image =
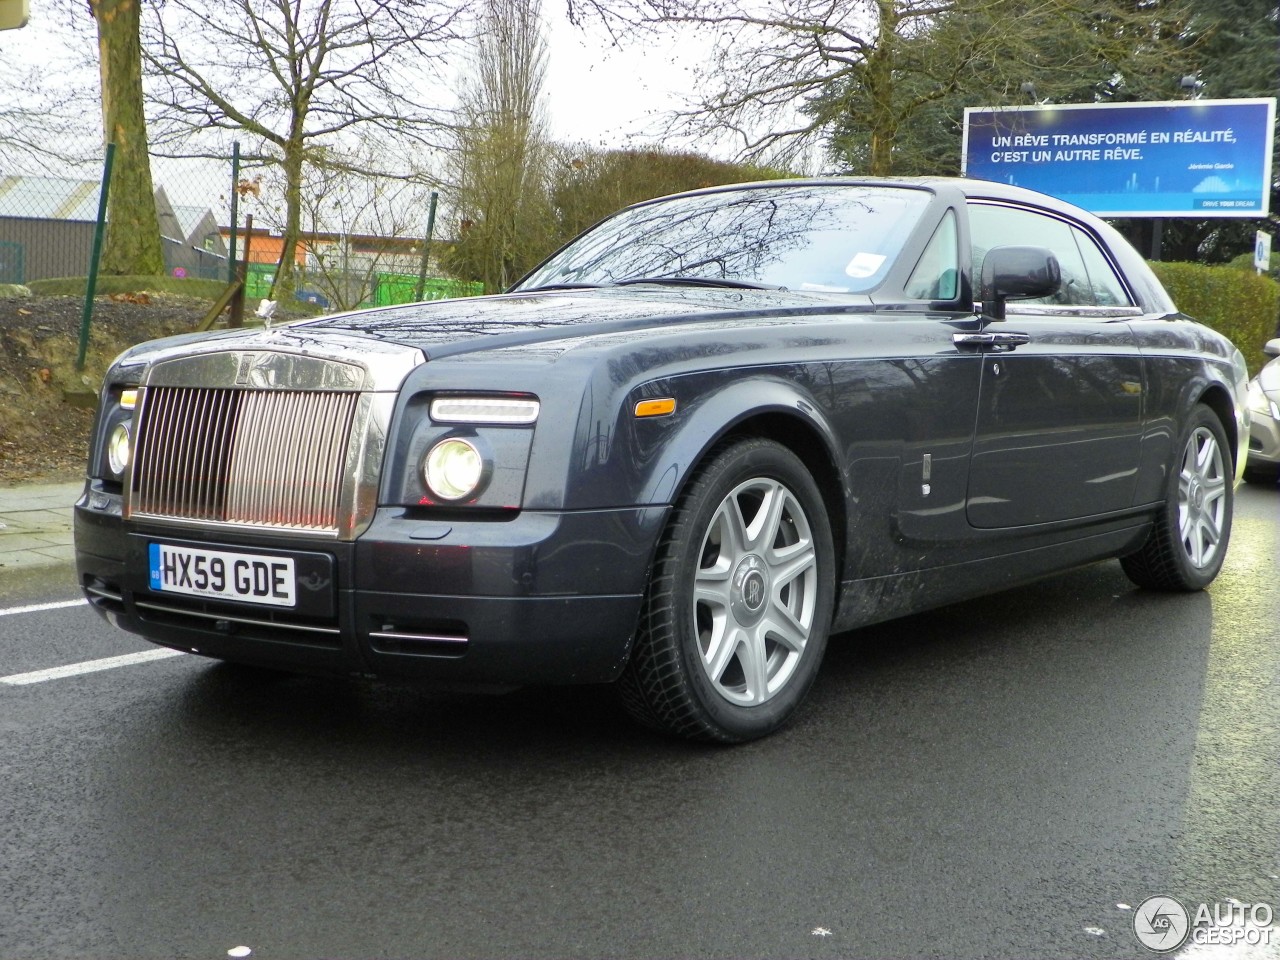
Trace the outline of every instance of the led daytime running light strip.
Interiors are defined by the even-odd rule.
[[[438,397],[433,399],[430,406],[430,415],[433,421],[443,423],[474,423],[522,425],[537,422],[541,404],[535,399],[471,396],[461,397]]]

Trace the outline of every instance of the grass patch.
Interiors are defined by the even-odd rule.
[[[95,296],[116,296],[140,294],[180,296],[205,301],[212,305],[223,293],[227,286],[224,281],[160,276],[126,276],[108,275],[98,277],[95,287]],[[26,286],[34,297],[85,297],[87,277],[68,277],[33,281]],[[279,320],[318,316],[325,311],[312,302],[296,300],[280,304],[277,316]],[[256,302],[248,301],[246,307],[246,323],[252,323]]]
[[[100,275],[96,280],[95,295],[151,293],[173,294],[212,301],[220,295],[227,284],[216,280],[154,276],[130,276]],[[68,277],[33,281],[27,284],[34,296],[85,296],[87,277]]]

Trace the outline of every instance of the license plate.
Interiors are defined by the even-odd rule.
[[[186,594],[214,599],[287,607],[296,605],[296,583],[294,561],[291,557],[269,556],[191,548],[152,542],[149,546],[149,566],[150,588],[154,591]]]

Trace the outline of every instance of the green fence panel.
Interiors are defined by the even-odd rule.
[[[373,301],[376,306],[386,306],[413,302],[416,283],[416,277],[404,274],[386,273],[378,273],[377,280]]]
[[[269,264],[249,263],[247,272],[245,287],[245,295],[249,298],[267,298],[274,278],[275,264]]]
[[[373,302],[379,306],[385,306],[413,302],[418,280],[416,276],[404,274],[379,273]],[[423,300],[437,300],[481,295],[484,286],[477,282],[470,282],[448,278],[427,278],[423,285]]]
[[[25,283],[24,246],[19,243],[4,241],[0,243],[0,283],[13,284],[21,284]]]

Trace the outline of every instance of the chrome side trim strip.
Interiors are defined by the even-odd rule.
[[[119,603],[123,603],[124,598],[122,594],[118,594],[102,588],[89,585],[84,586],[85,592],[95,597],[100,599]]]
[[[407,640],[448,644],[467,645],[470,639],[466,636],[418,634],[387,631],[371,631],[368,636],[373,639]]]
[[[199,618],[215,621],[226,621],[245,625],[275,629],[284,629],[307,633],[316,633],[337,636],[341,631],[335,627],[317,626],[257,619],[232,615],[192,610],[187,608],[134,599],[136,607],[172,615]]]

